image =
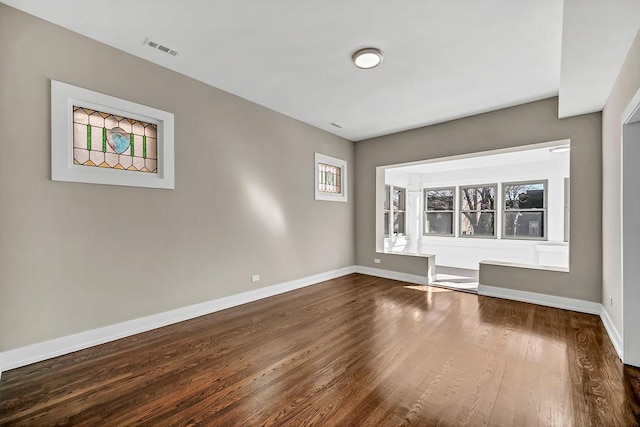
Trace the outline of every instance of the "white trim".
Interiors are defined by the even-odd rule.
[[[80,350],[165,326],[265,298],[322,282],[353,273],[357,270],[353,266],[343,268],[298,279],[197,304],[103,327],[10,350],[0,353],[0,360],[2,360],[2,369],[7,370],[16,368]]]
[[[622,115],[622,125],[629,124],[636,121],[640,120],[640,89],[638,89],[636,93],[630,101],[624,111]]]
[[[623,112],[620,127],[620,189],[620,247],[621,259],[620,266],[621,270],[620,309],[622,320],[621,342],[626,343],[623,347],[623,362],[636,366],[640,366],[640,338],[636,332],[638,315],[635,305],[640,292],[639,283],[632,280],[632,271],[637,255],[637,249],[628,248],[630,238],[625,231],[625,225],[626,219],[625,210],[630,211],[630,208],[625,209],[625,199],[624,195],[631,186],[628,182],[633,180],[637,174],[628,173],[630,179],[625,180],[625,146],[630,143],[625,144],[625,126],[631,125],[640,120],[640,89],[638,89]],[[630,260],[631,264],[625,262],[625,259]]]
[[[363,266],[356,265],[355,268],[356,273],[395,280],[422,285],[427,285],[435,281],[435,276],[430,277],[398,272],[389,270],[379,269]]]
[[[174,189],[174,115],[171,113],[86,89],[57,81],[51,79],[51,180],[56,181],[63,181],[170,189]],[[78,165],[73,163],[73,105],[84,107],[157,125],[157,173],[149,173]]]
[[[479,284],[478,289],[478,295],[494,297],[524,302],[551,307],[591,314],[600,314],[601,307],[600,303],[569,298],[530,292],[490,286]]]
[[[479,284],[478,289],[478,295],[518,301],[556,308],[597,315],[599,316],[618,356],[622,359],[622,340],[620,335],[602,304],[595,302],[562,297],[544,294],[522,291],[490,286]]]
[[[617,353],[621,360],[623,359],[623,350],[622,339],[620,334],[615,327],[606,310],[602,304],[601,309],[600,316],[606,331]]]
[[[344,160],[321,154],[316,152],[314,156],[314,170],[315,200],[347,202],[348,198],[347,193],[348,189],[347,166],[347,162]],[[322,163],[337,167],[341,169],[341,194],[336,194],[323,192],[319,190],[319,175],[318,171],[319,167],[319,163]]]

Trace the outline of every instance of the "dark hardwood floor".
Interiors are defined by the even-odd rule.
[[[621,365],[598,317],[561,310],[354,274],[295,291],[3,373],[0,385],[0,425],[100,425],[226,425],[453,426],[463,425],[527,426],[632,426],[640,424],[640,371]]]

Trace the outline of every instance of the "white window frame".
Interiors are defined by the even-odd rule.
[[[501,203],[502,217],[501,238],[507,240],[548,241],[548,179],[540,179],[538,180],[533,180],[510,182],[503,182],[501,185],[500,199]],[[526,212],[543,212],[542,222],[543,220],[543,237],[513,236],[507,236],[505,232],[506,224],[506,213],[515,211]],[[506,204],[507,200],[506,195],[506,186],[527,185],[533,185],[535,184],[542,184],[544,193],[543,202],[543,208],[527,209],[507,209]]]
[[[51,180],[59,181],[170,189],[175,189],[174,170],[174,115],[168,112],[54,80],[51,80]],[[73,105],[80,106],[157,125],[157,165],[158,173],[147,173],[110,168],[90,167],[73,163]]]
[[[326,155],[315,152],[314,170],[315,200],[327,201],[346,202],[348,201],[347,190],[348,186],[347,171],[347,161]],[[341,193],[328,193],[319,190],[319,164],[322,163],[336,167],[341,169]]]
[[[423,231],[422,235],[428,237],[432,236],[445,237],[456,237],[456,212],[457,186],[446,186],[444,187],[429,187],[423,188],[422,197],[423,195],[423,216],[422,227]],[[427,207],[428,198],[427,193],[429,191],[439,191],[443,190],[453,190],[453,210],[428,210]],[[451,213],[452,217],[452,233],[432,233],[427,231],[427,213]]]
[[[570,178],[565,176],[564,181],[564,241],[569,243],[570,231]]]
[[[497,206],[499,206],[500,196],[498,191],[499,187],[498,183],[490,183],[488,184],[482,184],[462,185],[458,186],[459,202],[459,207],[458,218],[459,224],[458,237],[463,238],[490,239],[499,239],[498,232],[499,234],[498,213]],[[493,212],[494,216],[494,235],[470,235],[462,234],[462,215],[466,212]],[[494,209],[472,210],[464,210],[463,207],[464,198],[462,195],[463,189],[476,188],[481,188],[484,187],[494,187]]]
[[[388,206],[385,204],[383,207],[383,221],[385,225],[385,230],[384,237],[386,238],[390,237],[392,228],[392,214],[391,191],[391,185],[385,183],[385,197],[384,202],[388,202]]]
[[[407,198],[408,192],[406,187],[397,186],[391,185],[390,188],[389,200],[390,202],[390,234],[395,237],[403,236],[407,235],[406,231],[407,225]],[[404,222],[403,220],[404,229],[402,233],[394,233],[394,217],[396,212],[398,213],[402,212],[404,216]],[[403,201],[404,209],[395,209],[393,202],[393,192],[397,189],[404,193]]]

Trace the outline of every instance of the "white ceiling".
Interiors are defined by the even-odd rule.
[[[561,82],[559,93],[559,114],[560,118],[602,110],[606,102],[616,78],[640,25],[640,0],[564,0],[563,34],[562,41]]]
[[[561,111],[569,115],[601,110],[640,24],[640,0],[564,0],[554,0],[407,0],[399,3],[383,0],[320,1],[260,0],[104,0],[99,2],[78,0],[1,0],[7,4],[64,27],[348,139],[360,140],[554,96],[560,93]],[[373,70],[359,70],[351,63],[351,53],[369,45],[384,50],[384,62]],[[143,45],[146,37],[180,52],[176,58]],[[341,130],[330,125],[331,121],[343,126]]]

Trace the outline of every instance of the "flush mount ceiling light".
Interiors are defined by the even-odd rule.
[[[358,68],[365,69],[369,69],[373,68],[377,66],[382,62],[383,58],[383,54],[381,50],[376,48],[365,48],[357,51],[352,55],[352,59],[354,63]]]
[[[548,150],[552,153],[561,153],[570,151],[570,145],[561,145],[563,146],[559,146],[551,148]]]

